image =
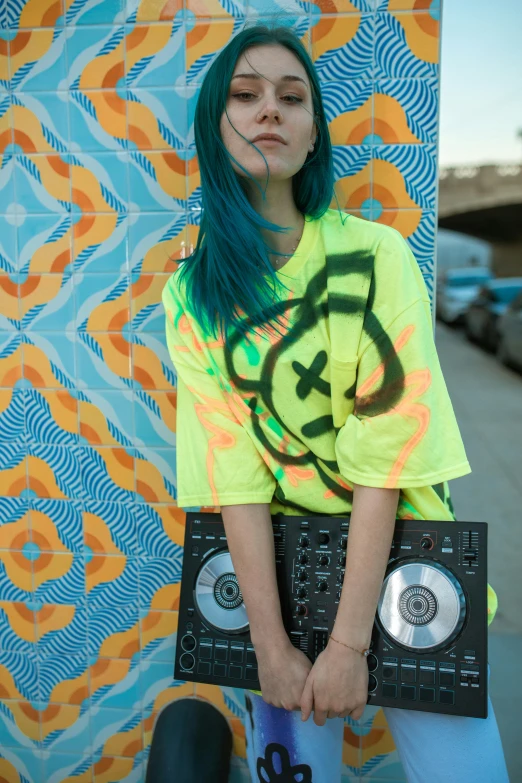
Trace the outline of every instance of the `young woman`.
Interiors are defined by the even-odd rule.
[[[446,481],[471,472],[434,346],[428,293],[418,266],[405,240],[393,229],[329,209],[333,193],[332,149],[318,79],[311,61],[297,37],[289,29],[254,26],[235,36],[212,64],[202,86],[195,115],[195,136],[201,174],[203,210],[196,248],[171,277],[163,291],[169,352],[177,371],[177,489],[179,507],[220,506],[230,550],[247,611],[258,662],[262,694],[247,693],[247,753],[253,781],[340,782],[344,718],[361,719],[367,701],[368,669],[364,651],[368,646],[397,518],[455,520]],[[314,664],[290,643],[283,627],[276,585],[271,515],[351,515],[344,583],[331,639]],[[490,702],[488,720],[395,709],[384,710],[409,781],[508,781],[494,713]],[[333,299],[326,296],[335,275],[335,324],[348,343],[357,337],[353,355],[332,355]],[[489,621],[496,611],[496,595],[489,587]],[[343,252],[327,259],[324,245],[341,247]]]

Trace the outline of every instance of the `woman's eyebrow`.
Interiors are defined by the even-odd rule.
[[[254,72],[250,72],[248,73],[242,73],[234,75],[231,79],[245,78],[258,79],[265,78]],[[280,81],[288,82],[299,81],[303,83],[307,87],[305,80],[300,77],[296,75],[284,75],[280,77]]]

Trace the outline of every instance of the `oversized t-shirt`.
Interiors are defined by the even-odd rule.
[[[177,503],[183,508],[268,502],[271,514],[348,516],[352,511],[353,483],[375,488],[400,488],[397,519],[456,520],[447,482],[471,472],[436,351],[428,292],[418,265],[405,239],[393,228],[329,210],[319,220],[306,217],[302,238],[293,256],[276,272],[286,285],[283,335],[271,330],[268,338],[258,327],[252,327],[250,342],[241,336],[226,350],[223,339],[204,333],[188,307],[178,270],[170,277],[163,291],[168,349],[177,373],[177,427],[176,431]],[[345,319],[347,334],[359,335],[353,361],[341,361],[332,354],[325,269],[325,231],[341,232],[336,238],[346,250],[342,280],[348,294],[361,259],[371,260],[371,284],[362,312],[347,308]],[[497,611],[497,595],[488,584],[488,625]],[[342,421],[334,422],[334,406],[340,404],[344,412]],[[350,390],[333,389],[340,376]]]

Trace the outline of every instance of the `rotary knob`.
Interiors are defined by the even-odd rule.
[[[340,541],[339,545],[342,550],[346,550],[347,548],[347,539],[346,537],[342,537]]]
[[[298,560],[299,563],[303,565],[307,564],[309,562],[309,558],[307,554],[304,552],[302,552],[299,557]]]
[[[338,575],[337,580],[339,584],[343,584],[344,580],[344,571],[341,571]]]
[[[301,548],[305,548],[309,546],[309,540],[307,536],[303,535],[300,539],[299,541],[299,545]]]
[[[433,540],[429,537],[423,537],[420,542],[420,544],[421,548],[425,549],[430,550],[433,548],[434,544]]]
[[[320,555],[320,556],[318,560],[319,564],[323,566],[329,564],[329,557],[325,554]]]
[[[302,599],[306,598],[307,594],[307,592],[305,588],[304,587],[300,587],[297,592],[297,594],[298,598]]]
[[[303,616],[304,615],[307,613],[306,606],[305,606],[301,604],[297,605],[296,611],[297,615]]]
[[[298,580],[301,582],[305,582],[307,579],[307,572],[304,570],[300,570],[298,574]]]
[[[322,580],[320,582],[319,580],[317,587],[320,592],[324,592],[327,591],[328,587],[328,583],[326,581]]]
[[[345,567],[346,563],[346,554],[344,553],[339,556],[338,562],[341,567]]]
[[[367,657],[367,663],[369,672],[374,672],[378,665],[378,660],[375,655],[370,653]]]

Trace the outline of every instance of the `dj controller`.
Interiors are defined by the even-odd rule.
[[[367,704],[483,718],[487,716],[487,523],[414,520],[397,520],[388,562],[377,607],[367,661],[369,673]],[[227,544],[221,514],[187,512],[175,669],[176,679],[260,691],[255,650],[250,638],[248,617]],[[272,521],[275,546],[277,580],[285,629],[293,645],[314,661],[325,648],[336,617],[345,571],[350,518],[274,515]]]

